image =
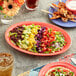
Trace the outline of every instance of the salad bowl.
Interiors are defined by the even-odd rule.
[[[41,56],[49,56],[58,55],[63,53],[67,51],[69,48],[71,44],[71,39],[69,35],[68,35],[66,31],[65,31],[59,27],[55,26],[51,24],[40,22],[35,22],[29,21],[25,22],[26,21],[14,24],[7,29],[5,33],[5,39],[8,44],[12,47],[16,49],[18,51],[32,55]],[[46,26],[47,28],[51,28],[61,32],[63,35],[65,39],[66,43],[66,44],[60,51],[53,53],[46,54],[44,53],[37,53],[31,52],[27,50],[22,49],[12,43],[10,37],[9,38],[9,33],[10,31],[18,26],[24,25],[28,26],[29,25],[33,25],[31,24],[40,25],[42,27]]]

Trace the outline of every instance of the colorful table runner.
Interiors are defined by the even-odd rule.
[[[41,67],[38,67],[29,71],[23,73],[17,76],[38,76],[39,73],[41,69],[42,68],[46,65],[42,65]],[[75,66],[76,66],[71,60],[71,58],[76,58],[76,53],[71,53],[73,54],[67,55],[65,56],[55,61],[55,62],[59,61],[63,62],[67,62]]]

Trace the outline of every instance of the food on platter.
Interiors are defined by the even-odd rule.
[[[70,70],[66,68],[62,67],[56,67],[51,69],[46,73],[46,75],[44,76],[76,76],[73,74],[75,73]]]
[[[56,30],[51,28],[43,27],[39,25],[31,24],[33,25],[27,25],[29,26],[24,25],[18,26],[12,29],[9,33],[9,37],[12,43],[18,47],[25,50],[32,52],[39,53],[48,53],[46,54],[50,53],[54,53],[60,51],[61,51],[61,50],[66,44],[65,38],[64,37],[62,33],[58,31],[56,31]]]
[[[12,55],[7,53],[0,53],[0,76],[12,76],[13,64],[14,60]]]
[[[63,22],[67,22],[68,20],[71,21],[76,22],[75,18],[76,20],[76,17],[71,11],[66,8],[66,4],[63,2],[59,2],[58,5],[53,3],[49,5],[55,9],[57,10],[52,13],[52,17],[49,19],[59,19],[60,18]]]

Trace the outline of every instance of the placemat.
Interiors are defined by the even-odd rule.
[[[42,68],[46,65],[42,65],[42,66],[35,68],[31,70],[25,72],[17,76],[38,76],[39,71],[40,73],[41,68]],[[65,56],[59,59],[58,59],[55,61],[54,62],[60,61],[61,62],[67,62],[75,66],[76,66],[71,60],[71,58],[76,58],[76,53],[71,53],[73,54],[67,55]]]

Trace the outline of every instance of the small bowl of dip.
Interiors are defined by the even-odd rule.
[[[67,0],[66,3],[66,5],[67,9],[68,9],[74,13],[75,15],[76,13],[76,0]]]

